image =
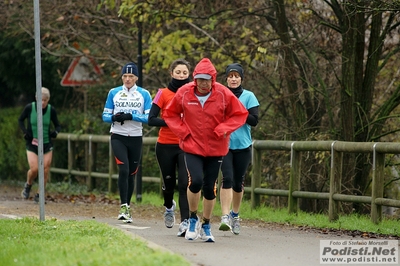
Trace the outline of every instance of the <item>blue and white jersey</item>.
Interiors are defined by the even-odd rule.
[[[151,107],[152,101],[151,95],[147,90],[135,85],[129,90],[123,85],[110,90],[107,97],[102,116],[103,121],[111,124],[110,132],[116,134],[127,136],[142,136],[142,123],[148,123],[148,115]],[[122,123],[112,121],[112,115],[119,112],[130,113],[132,114],[132,120],[127,120]]]
[[[229,149],[233,150],[240,149],[244,149],[249,147],[252,143],[251,130],[251,126],[246,123],[231,134],[230,139]],[[253,92],[244,89],[242,93],[239,98],[240,101],[244,106],[247,110],[254,107],[259,106],[259,103],[256,97]]]

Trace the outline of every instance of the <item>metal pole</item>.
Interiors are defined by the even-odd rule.
[[[34,0],[34,26],[35,48],[35,62],[36,84],[37,117],[38,129],[38,155],[39,193],[40,215],[40,220],[43,221],[45,220],[44,207],[44,196],[45,192],[44,183],[44,175],[43,152],[43,136],[42,99],[42,86],[41,63],[41,59],[40,36],[40,19],[39,4],[39,0]]]

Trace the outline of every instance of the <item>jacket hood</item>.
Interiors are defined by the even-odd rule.
[[[194,69],[193,73],[193,77],[198,74],[207,74],[211,76],[212,78],[212,84],[213,86],[216,81],[216,78],[217,72],[214,66],[210,60],[211,59],[206,58],[202,58],[204,59],[201,59]],[[194,80],[195,82],[195,79]]]

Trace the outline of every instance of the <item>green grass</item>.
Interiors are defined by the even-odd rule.
[[[363,232],[388,235],[400,236],[400,230],[398,224],[398,220],[384,218],[379,224],[375,224],[370,220],[370,216],[366,215],[353,214],[347,215],[341,215],[337,221],[331,222],[330,223],[328,215],[322,214],[312,214],[299,211],[297,214],[289,214],[287,209],[275,209],[267,207],[259,208],[255,210],[251,210],[250,203],[244,202],[241,209],[241,217],[245,219],[256,220],[261,220],[266,222],[284,224],[296,226],[308,226],[312,228],[326,229],[349,230],[351,231],[356,230]]]
[[[103,265],[190,265],[187,261],[177,255],[161,251],[148,248],[144,242],[138,239],[134,239],[120,230],[95,221],[61,221],[54,219],[44,221],[40,221],[35,218],[23,218],[14,220],[4,219],[0,219],[0,251],[1,265]]]

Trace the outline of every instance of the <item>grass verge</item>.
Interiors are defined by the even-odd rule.
[[[149,248],[144,242],[139,239],[133,239],[120,230],[94,221],[61,221],[54,219],[44,221],[40,221],[35,218],[24,218],[14,220],[4,219],[0,219],[0,251],[1,265],[93,265],[190,265],[187,261],[177,255]]]
[[[340,230],[359,231],[361,232],[400,237],[400,229],[398,225],[399,221],[395,219],[384,218],[379,224],[375,224],[370,220],[370,216],[357,214],[341,215],[337,221],[330,222],[328,215],[322,214],[314,214],[302,212],[301,211],[296,214],[289,214],[287,209],[275,209],[267,207],[259,208],[251,211],[250,204],[245,202],[242,206],[241,211],[241,217],[245,219],[256,220],[261,220],[266,222],[284,224],[299,226],[306,226],[319,229],[333,229]]]

